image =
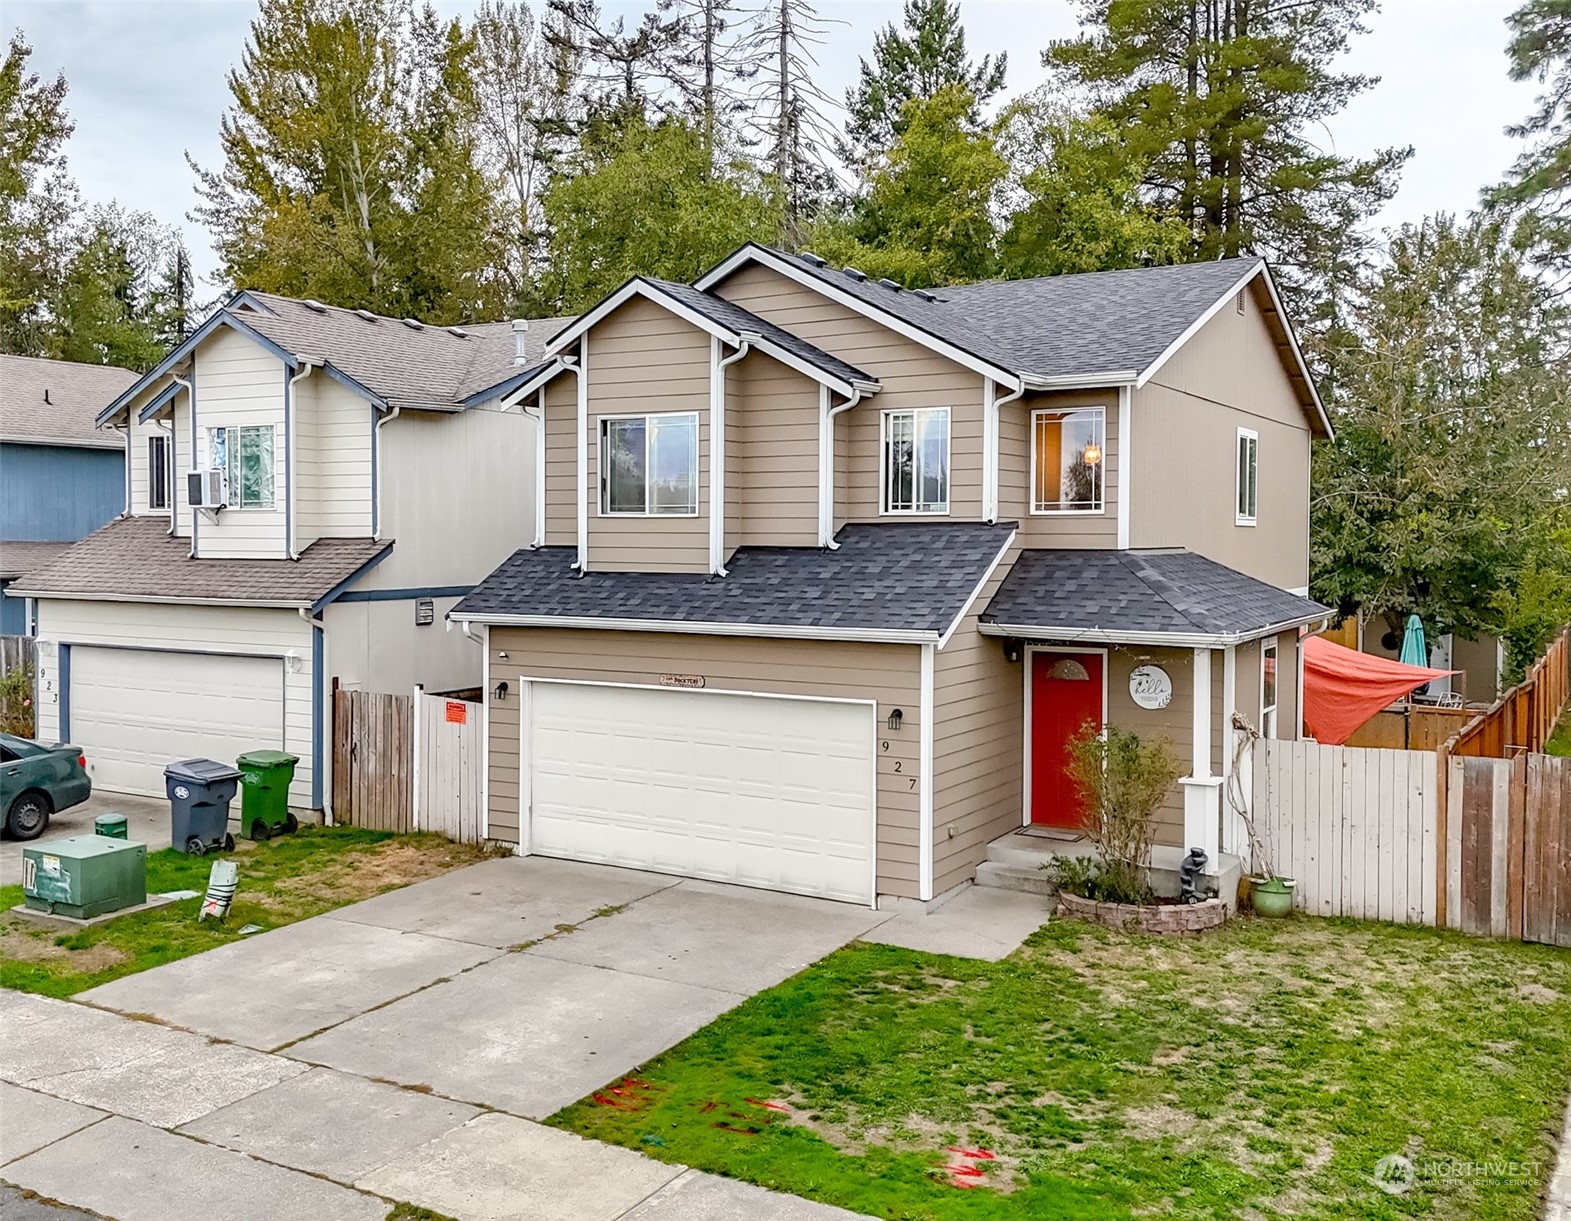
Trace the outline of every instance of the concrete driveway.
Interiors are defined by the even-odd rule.
[[[21,871],[22,848],[30,844],[38,844],[54,839],[93,833],[95,816],[116,811],[128,817],[128,838],[145,843],[151,852],[169,846],[170,810],[167,802],[141,797],[95,791],[87,802],[52,815],[47,829],[39,839],[25,844],[7,837],[0,839],[0,885],[20,885],[22,876]]]

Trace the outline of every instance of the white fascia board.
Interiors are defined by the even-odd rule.
[[[993,576],[996,570],[1015,543],[1018,531],[1012,529],[1003,545],[988,567],[956,617],[939,639],[937,643],[938,650],[942,650],[953,636],[969,612],[971,607]]]
[[[864,394],[876,393],[881,387],[881,383],[874,381],[862,381],[850,382],[834,376],[804,360],[765,337],[759,337],[751,343],[754,349],[767,355],[797,372],[847,397],[851,396],[859,391]]]
[[[1098,389],[1135,384],[1139,372],[1135,370],[1128,369],[1089,374],[1058,375],[1046,377],[1029,374],[1023,374],[1021,379],[1026,390],[1038,391]]]
[[[1258,260],[1250,266],[1248,271],[1199,316],[1175,339],[1163,351],[1146,369],[1139,373],[1134,383],[1136,389],[1142,389],[1166,363],[1184,346],[1223,308],[1246,286],[1265,270],[1265,260]]]
[[[695,288],[707,291],[748,263],[757,262],[800,284],[985,377],[991,377],[1014,389],[1020,389],[1021,375],[1015,371],[992,364],[932,335],[888,312],[880,310],[857,297],[802,271],[760,247],[748,246],[737,252],[695,282]]]
[[[1284,308],[1280,295],[1268,265],[1263,262],[1264,283],[1289,341],[1289,345],[1316,411],[1329,439],[1334,439],[1335,432],[1301,349],[1291,319]]]
[[[1023,625],[996,623],[979,624],[979,632],[989,636],[1052,640],[1056,642],[1086,642],[1186,648],[1222,648],[1263,638],[1307,624],[1329,622],[1329,616],[1324,613],[1315,613],[1246,632],[1234,633],[1173,633],[1056,627],[1049,625]]]
[[[528,381],[498,397],[497,401],[502,409],[506,409],[520,402],[539,390],[570,367],[562,359],[557,359],[547,368]]]
[[[931,644],[937,642],[940,634],[934,631],[840,628],[697,621],[669,621],[568,616],[492,614],[481,613],[459,614],[449,612],[447,617],[456,622],[503,626],[680,633],[685,634],[901,644]]]
[[[25,590],[12,587],[7,590],[7,596],[26,597],[49,601],[73,601],[139,603],[220,607],[291,609],[309,609],[312,605],[311,601],[299,600],[292,601],[220,598],[175,597],[155,595],[88,593]]]
[[[640,279],[633,279],[608,297],[590,312],[580,317],[565,330],[554,337],[543,353],[546,358],[558,356],[571,344],[610,314],[636,296],[642,297],[678,316],[700,329],[733,345],[740,341],[737,333],[690,309],[680,302],[662,293],[654,286]]]

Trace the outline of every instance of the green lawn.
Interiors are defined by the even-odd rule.
[[[10,912],[23,898],[21,886],[0,887],[0,986],[63,997],[117,978],[211,949],[238,938],[241,926],[277,927],[470,863],[485,855],[481,847],[455,844],[435,835],[407,836],[355,828],[302,827],[297,833],[261,843],[242,841],[232,855],[239,865],[240,887],[226,922],[196,920],[201,898],[183,900],[155,910],[125,916],[81,931],[64,932]],[[148,892],[204,891],[213,858],[197,858],[167,849],[148,854]]]
[[[1571,712],[1568,712],[1559,723],[1551,737],[1545,745],[1545,750],[1547,754],[1567,757],[1571,757]]]
[[[1477,1221],[1536,1217],[1571,1076],[1571,953],[1349,921],[1298,920],[1237,922],[1203,939],[1160,939],[1056,920],[1007,961],[993,964],[855,944],[725,1015],[630,1078],[557,1113],[551,1123],[646,1153],[887,1218],[1111,1221],[1115,1218],[1442,1218]],[[1414,1161],[1418,1181],[1405,1195],[1386,1194],[1371,1180],[1377,1161],[1397,1153]],[[981,1187],[959,1188],[945,1164],[982,1167]],[[1532,1162],[1463,1176],[1459,1163]],[[997,1154],[995,1159],[956,1157],[949,1147]]]

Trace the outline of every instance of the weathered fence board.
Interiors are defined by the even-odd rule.
[[[1506,758],[1518,752],[1542,752],[1561,715],[1571,706],[1571,627],[1566,628],[1528,672],[1521,683],[1509,690],[1486,712],[1470,722],[1439,748],[1443,755],[1470,757]]]
[[[1434,756],[1426,752],[1336,747],[1307,742],[1262,740],[1252,748],[1253,809],[1256,831],[1275,870],[1296,880],[1295,905],[1313,914],[1426,924],[1436,922],[1436,846],[1439,824]]]
[[[481,816],[484,780],[482,704],[419,693],[415,697],[417,704],[419,766],[415,800],[415,824],[419,830],[436,832],[460,842],[478,843],[482,837]]]
[[[413,719],[411,696],[338,689],[334,695],[333,813],[336,823],[400,832],[412,831]]]
[[[1524,792],[1522,928],[1520,936],[1525,940],[1571,947],[1571,759],[1537,755],[1526,759]]]

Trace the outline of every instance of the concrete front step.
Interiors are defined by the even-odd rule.
[[[989,859],[982,862],[976,868],[974,885],[1047,896],[1054,895],[1056,891],[1046,873],[1035,863],[1022,864]]]

